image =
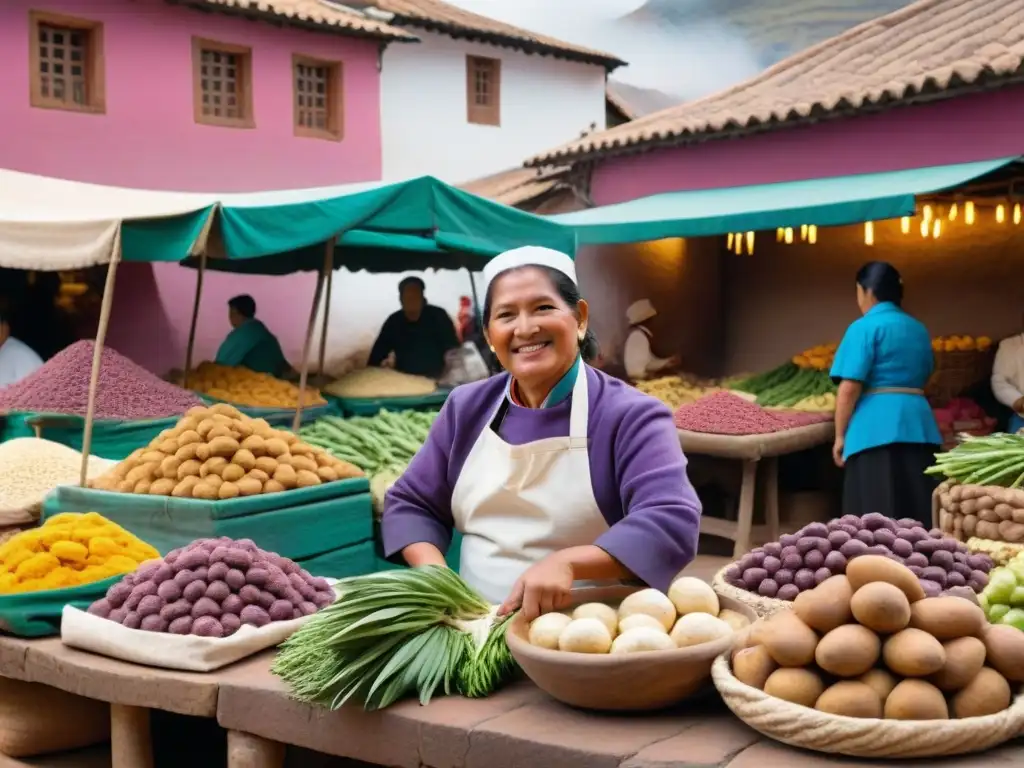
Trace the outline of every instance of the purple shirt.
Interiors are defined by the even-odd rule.
[[[696,554],[701,506],[687,475],[686,463],[670,410],[659,401],[614,378],[587,366],[589,405],[588,444],[592,486],[595,499],[610,528],[593,543],[606,551],[645,583],[663,591]],[[381,528],[385,554],[391,559],[412,543],[429,542],[445,553],[452,539],[452,493],[468,455],[505,394],[509,376],[504,374],[457,387],[450,395],[424,444],[403,474],[387,493]],[[531,409],[511,404],[500,428],[500,437],[512,445],[568,435],[571,397],[551,408]]]

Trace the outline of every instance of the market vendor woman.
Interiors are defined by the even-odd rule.
[[[521,607],[527,619],[566,606],[573,581],[640,580],[663,591],[695,554],[701,507],[687,476],[685,460],[669,410],[662,404],[585,363],[596,351],[596,342],[588,328],[588,306],[579,296],[573,262],[567,255],[544,248],[528,247],[509,251],[490,261],[483,274],[487,285],[483,319],[487,341],[507,373],[454,389],[431,431],[427,441],[388,494],[382,524],[384,549],[388,557],[402,556],[409,565],[444,564],[453,529],[463,533],[460,568],[462,577],[505,612]]]
[[[217,364],[228,366],[241,366],[257,372],[279,377],[287,375],[291,367],[285,358],[279,341],[263,323],[256,318],[256,302],[250,295],[238,295],[228,301],[229,313],[229,321],[233,328],[219,348],[215,360]]]
[[[924,395],[924,387],[933,370],[934,360],[929,333],[924,325],[901,309],[903,286],[898,270],[886,262],[869,262],[858,271],[856,278],[858,304],[863,316],[850,325],[836,353],[831,374],[838,387],[835,422],[836,436],[833,453],[836,464],[845,467],[843,513],[859,515],[876,512],[895,518],[912,517],[931,527],[931,496],[936,482],[924,473],[940,449],[941,437],[929,404]]]

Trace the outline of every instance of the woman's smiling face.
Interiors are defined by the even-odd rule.
[[[508,271],[497,278],[491,286],[490,314],[487,319],[486,336],[501,364],[523,386],[542,386],[548,383],[553,386],[572,365],[579,353],[579,339],[586,328],[588,308],[582,299],[574,311],[561,296],[555,284],[543,270],[535,267],[526,267]]]

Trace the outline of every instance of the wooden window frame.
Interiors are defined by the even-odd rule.
[[[344,69],[343,61],[329,60],[293,53],[291,76],[293,96],[293,129],[295,137],[310,138],[334,141],[341,141],[344,136],[344,89],[343,85]],[[328,127],[324,129],[313,128],[299,124],[298,90],[296,81],[297,69],[301,65],[316,67],[324,67],[328,69]]]
[[[228,128],[247,129],[255,128],[253,104],[252,47],[228,43],[211,39],[193,36],[192,43],[193,96],[194,120],[197,124]],[[243,116],[239,118],[226,118],[204,114],[202,96],[202,51],[213,51],[240,57],[238,76],[241,82],[239,101],[243,111]]]
[[[85,113],[101,114],[106,112],[103,22],[96,21],[45,11],[29,10],[30,103],[31,107]],[[42,96],[41,87],[39,32],[41,26],[61,27],[86,32],[88,36],[85,62],[86,104],[79,104]]]
[[[470,124],[498,127],[501,125],[501,59],[470,55],[466,56],[466,81],[467,119]],[[484,64],[491,69],[493,76],[493,104],[482,106],[475,103],[475,76],[478,66]]]

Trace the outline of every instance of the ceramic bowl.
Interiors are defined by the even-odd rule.
[[[701,692],[708,685],[713,660],[732,646],[734,637],[681,649],[610,655],[569,653],[532,646],[528,639],[529,625],[521,615],[514,618],[507,632],[507,643],[512,654],[527,676],[541,689],[560,702],[584,709],[604,711],[640,711],[661,709],[678,703]],[[633,586],[587,587],[573,591],[573,606],[591,602],[600,602],[616,605],[628,595],[642,588]],[[758,618],[751,608],[728,597],[719,596],[721,608],[736,611],[753,622]]]

